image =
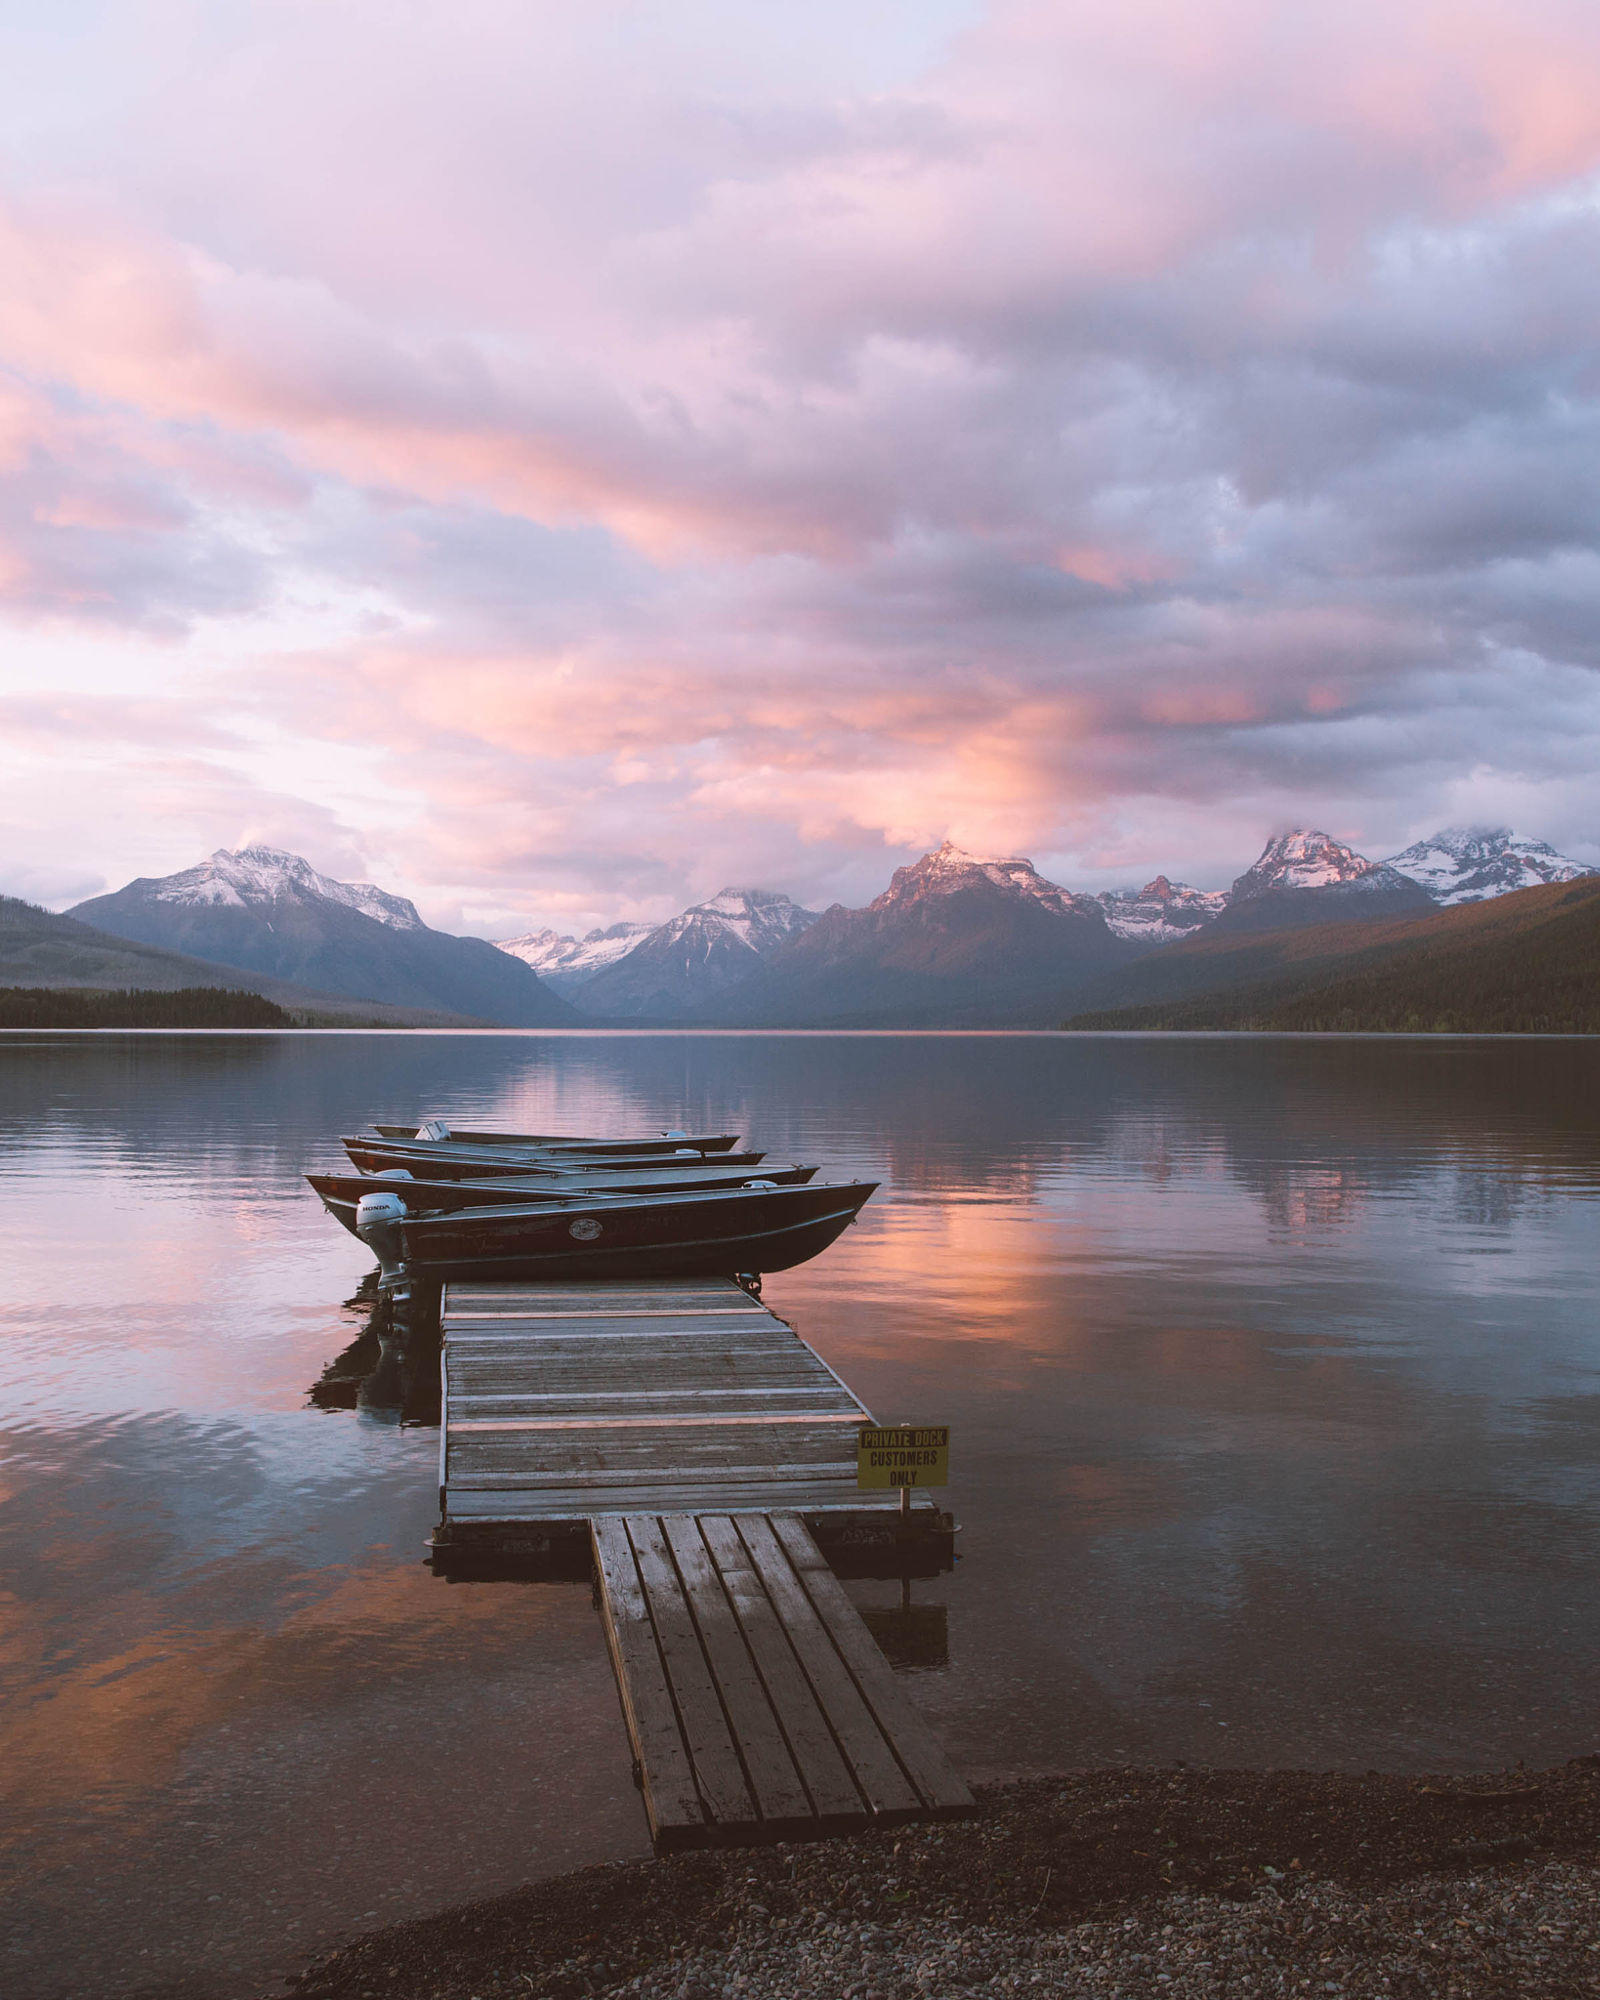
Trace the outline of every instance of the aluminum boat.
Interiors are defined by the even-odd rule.
[[[799,1185],[810,1181],[818,1170],[813,1166],[785,1163],[761,1165],[760,1169],[709,1162],[696,1166],[665,1167],[648,1172],[599,1166],[586,1173],[565,1173],[532,1183],[525,1176],[503,1175],[486,1178],[434,1180],[400,1170],[377,1176],[345,1173],[308,1173],[304,1176],[332,1216],[355,1234],[357,1205],[364,1196],[393,1191],[412,1215],[452,1212],[463,1208],[552,1203],[578,1207],[597,1199],[622,1200],[645,1193],[694,1191],[743,1187],[756,1177],[777,1185]]]
[[[542,1202],[413,1216],[406,1210],[403,1182],[361,1198],[356,1232],[379,1257],[385,1280],[404,1276],[425,1282],[618,1280],[623,1278],[726,1276],[788,1269],[818,1255],[852,1223],[878,1182],[750,1187],[733,1190],[679,1191],[579,1203]]]

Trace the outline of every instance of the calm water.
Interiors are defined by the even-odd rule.
[[[883,1416],[950,1421],[963,1562],[917,1601],[947,1608],[948,1663],[918,1672],[915,1693],[963,1770],[976,1777],[1117,1760],[1440,1769],[1554,1761],[1595,1748],[1600,1692],[1600,1331],[1594,1310],[1600,1192],[1600,1044],[891,1036],[43,1037],[0,1039],[0,1175],[4,1179],[1,1836],[8,1996],[249,1996],[339,1936],[585,1863],[647,1851],[611,1677],[585,1588],[442,1582],[421,1564],[436,1508],[436,1434],[379,1409],[314,1408],[306,1391],[364,1322],[349,1300],[370,1261],[296,1178],[368,1119],[413,1111],[547,1129],[735,1128],[770,1150],[885,1180],[861,1224],[815,1265],[770,1280],[767,1294]],[[864,1606],[892,1604],[893,1586],[863,1585]]]

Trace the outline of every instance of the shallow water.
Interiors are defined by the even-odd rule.
[[[916,1602],[945,1612],[949,1663],[916,1672],[914,1694],[971,1777],[1121,1760],[1433,1769],[1544,1763],[1594,1749],[1600,1694],[1600,1334],[1594,1307],[1600,1191],[1600,1043],[964,1036],[41,1036],[0,1038],[0,1178],[5,1249],[0,1337],[1,1988],[18,1998],[253,1995],[339,1937],[584,1863],[647,1851],[615,1693],[584,1587],[443,1583],[421,1564],[436,1511],[436,1433],[382,1408],[318,1409],[306,1392],[366,1319],[349,1301],[370,1260],[303,1189],[301,1169],[335,1159],[337,1134],[420,1108],[465,1122],[571,1130],[740,1129],[771,1153],[885,1181],[860,1224],[817,1263],[769,1280],[767,1294],[882,1416],[951,1422],[962,1563]],[[861,1585],[859,1602],[890,1608],[896,1587]]]

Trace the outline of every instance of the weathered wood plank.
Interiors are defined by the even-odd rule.
[[[718,1503],[720,1488],[739,1483],[764,1488],[763,1511],[789,1506],[783,1492],[794,1482],[838,1480],[855,1492],[855,1467],[835,1461],[773,1465],[710,1462],[696,1467],[604,1466],[597,1463],[570,1463],[531,1475],[516,1469],[462,1469],[455,1462],[456,1445],[449,1470],[450,1490],[528,1491],[577,1487],[596,1491],[634,1489],[675,1483],[683,1490],[704,1490]],[[711,1506],[710,1511],[728,1511],[724,1501]]]
[[[623,1486],[596,1486],[587,1482],[536,1489],[495,1486],[452,1488],[450,1517],[459,1522],[582,1523],[593,1518],[637,1512],[730,1512],[761,1511],[777,1504],[808,1514],[873,1512],[888,1516],[898,1511],[898,1497],[892,1494],[886,1501],[856,1490],[853,1467],[848,1474],[807,1481],[786,1478],[780,1485],[732,1480],[646,1483],[636,1480]],[[932,1501],[916,1502],[918,1511],[932,1510]]]
[[[710,1818],[724,1824],[746,1823],[758,1817],[713,1675],[657,1517],[631,1514],[623,1523],[633,1550],[656,1638],[693,1767],[696,1783]]]
[[[636,1760],[653,1841],[668,1847],[700,1836],[707,1822],[649,1615],[633,1550],[621,1518],[593,1521],[591,1535],[599,1579],[602,1623]]]
[[[783,1732],[712,1559],[692,1514],[661,1516],[659,1525],[671,1553],[716,1684],[746,1778],[766,1829],[776,1838],[806,1830],[816,1817]]]
[[[903,1695],[889,1665],[803,1523],[793,1515],[777,1514],[771,1518],[770,1528],[793,1565],[813,1606],[925,1805],[936,1812],[966,1812],[973,1808],[972,1793],[954,1770],[922,1716]]]
[[[500,1429],[478,1430],[452,1426],[449,1449],[450,1476],[475,1471],[515,1474],[537,1463],[539,1470],[526,1472],[530,1479],[568,1467],[632,1469],[674,1474],[747,1465],[781,1475],[784,1468],[806,1465],[831,1469],[847,1463],[854,1474],[853,1423],[832,1420],[776,1423],[737,1422],[725,1425],[695,1422],[657,1428],[607,1425],[539,1432]]]
[[[761,1583],[730,1515],[705,1515],[699,1521],[700,1533],[713,1559],[805,1787],[821,1831],[842,1831],[865,1823],[868,1817],[866,1807],[773,1605]]]
[[[762,1584],[775,1609],[857,1785],[875,1818],[887,1820],[913,1817],[923,1804],[842,1658],[765,1514],[740,1514],[735,1523]]]

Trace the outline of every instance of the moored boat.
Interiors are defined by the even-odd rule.
[[[372,1131],[383,1142],[430,1148],[456,1146],[563,1153],[573,1151],[589,1154],[671,1154],[689,1151],[699,1154],[729,1152],[737,1145],[738,1134],[696,1134],[674,1131],[649,1137],[619,1138],[609,1136],[545,1135],[457,1129],[435,1120],[410,1128],[376,1124]]]
[[[765,1164],[757,1169],[708,1162],[697,1166],[666,1167],[654,1172],[598,1167],[587,1173],[564,1173],[530,1183],[525,1176],[502,1175],[488,1178],[432,1180],[400,1170],[404,1178],[358,1174],[306,1173],[305,1178],[333,1217],[355,1234],[357,1205],[364,1196],[390,1191],[399,1196],[410,1214],[450,1212],[461,1208],[554,1203],[574,1207],[600,1199],[623,1200],[645,1193],[743,1187],[756,1176],[777,1185],[803,1185],[818,1171],[812,1166],[785,1163]]]
[[[372,1129],[379,1137],[423,1143],[458,1143],[499,1146],[607,1146],[618,1143],[613,1135],[579,1135],[559,1133],[534,1133],[452,1126],[441,1120],[431,1119],[414,1125],[374,1123]],[[725,1144],[730,1146],[734,1141],[723,1136],[708,1138],[673,1129],[659,1131],[642,1140],[624,1142],[642,1149],[688,1145],[714,1150]]]
[[[626,1277],[717,1276],[785,1270],[818,1254],[851,1224],[879,1183],[860,1182],[748,1187],[728,1190],[676,1191],[578,1203],[532,1203],[414,1216],[406,1208],[404,1182],[365,1196],[359,1209],[357,1233],[379,1256],[386,1278],[400,1273],[428,1282],[613,1280]]]
[[[612,1168],[642,1172],[671,1171],[702,1164],[750,1168],[765,1158],[761,1151],[724,1151],[708,1154],[687,1146],[668,1153],[637,1154],[596,1151],[520,1149],[438,1145],[426,1146],[354,1136],[341,1140],[346,1154],[359,1170],[375,1173],[401,1168],[435,1179],[481,1178],[492,1174],[552,1178]]]

